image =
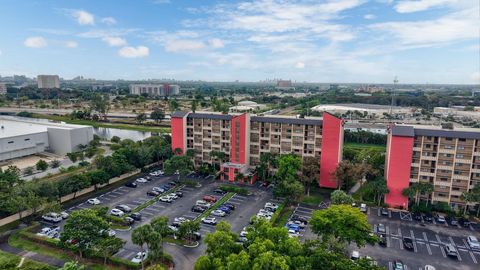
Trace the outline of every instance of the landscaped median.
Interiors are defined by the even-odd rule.
[[[221,205],[226,202],[236,194],[237,193],[231,192],[228,193],[223,196],[223,197],[210,207],[210,208],[195,219],[196,220],[209,216],[211,212],[215,210]]]
[[[55,269],[55,268],[48,265],[29,260],[27,259],[22,262],[20,257],[9,253],[6,253],[2,251],[0,251],[0,269],[7,269],[30,270],[51,270]]]

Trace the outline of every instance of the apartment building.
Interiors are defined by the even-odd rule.
[[[172,128],[172,150],[179,148],[183,153],[190,149],[195,149],[195,166],[205,163],[220,162],[209,155],[213,151],[221,152],[228,156],[228,161],[220,164],[226,179],[233,181],[238,173],[248,176],[252,174],[252,170],[259,162],[261,153],[285,154],[291,153],[304,157],[317,157],[320,163],[320,171],[319,184],[324,187],[336,188],[336,183],[332,177],[332,173],[341,159],[343,146],[343,121],[325,112],[322,118],[300,118],[281,116],[258,116],[250,114],[223,114],[208,112],[200,113],[175,112],[172,116],[171,124]]]
[[[37,78],[37,84],[39,89],[56,89],[60,88],[60,80],[58,75],[38,75]]]
[[[384,201],[392,207],[408,208],[408,198],[402,195],[402,190],[408,187],[411,183],[422,182],[432,183],[434,187],[433,193],[429,195],[423,195],[423,199],[428,199],[434,202],[445,202],[454,207],[466,205],[461,199],[461,194],[468,191],[480,182],[480,129],[466,128],[443,129],[438,127],[428,126],[395,125],[389,128],[385,169],[385,177],[390,191]]]
[[[167,96],[178,95],[180,92],[180,86],[178,85],[173,85],[166,83],[163,84],[132,84],[129,86],[131,95],[132,94],[140,95],[143,94],[147,94],[151,96]]]

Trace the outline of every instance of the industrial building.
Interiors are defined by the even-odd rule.
[[[236,112],[253,112],[261,109],[266,108],[266,105],[257,103],[252,101],[241,101],[235,106],[233,106],[229,108],[229,112],[233,113]]]
[[[131,84],[130,87],[130,93],[136,95],[147,94],[150,96],[169,96],[178,95],[180,92],[180,86],[178,85],[173,85],[166,83],[162,84]]]
[[[60,155],[64,155],[70,152],[74,152],[79,150],[79,145],[87,145],[93,138],[93,127],[89,126],[74,125],[56,122],[42,122],[16,117],[7,117],[5,116],[0,118],[0,161],[31,155],[43,152],[49,152]]]
[[[389,128],[385,167],[385,176],[389,193],[385,196],[385,201],[390,207],[408,208],[408,198],[402,195],[402,190],[409,187],[411,183],[424,182],[433,184],[435,190],[430,194],[423,194],[420,198],[434,202],[445,202],[454,207],[465,205],[461,198],[462,192],[467,192],[480,182],[480,129],[466,128],[443,129],[435,126],[395,125]]]
[[[41,89],[51,89],[60,88],[60,80],[58,75],[39,75],[37,76],[37,80],[38,88]]]
[[[346,115],[352,113],[356,111],[363,114],[367,117],[372,118],[377,118],[382,117],[386,114],[392,114],[399,118],[404,118],[411,117],[415,113],[416,109],[408,107],[390,106],[385,105],[367,104],[353,103],[351,104],[332,104],[318,105],[311,108],[311,110],[321,112],[327,112],[338,115]]]
[[[250,114],[223,114],[208,112],[202,113],[176,112],[171,115],[172,141],[172,149],[184,153],[190,149],[195,150],[195,165],[198,166],[204,163],[220,162],[210,156],[211,151],[221,152],[228,156],[228,162],[221,164],[222,178],[234,181],[238,173],[248,176],[252,176],[252,170],[259,162],[261,153],[285,154],[292,153],[302,157],[317,157],[320,165],[319,185],[323,187],[336,188],[337,184],[332,175],[342,158],[343,140],[343,121],[327,113],[323,113],[323,118],[299,118],[283,116],[258,116]]]

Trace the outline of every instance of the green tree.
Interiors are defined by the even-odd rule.
[[[225,262],[228,256],[233,253],[238,253],[242,247],[236,243],[238,236],[230,231],[230,225],[224,221],[222,221],[217,224],[215,232],[207,235],[205,239],[205,243],[207,244],[207,248],[206,252],[210,257],[218,259],[223,262]]]
[[[179,105],[178,101],[174,99],[170,99],[168,104],[169,106],[169,108],[172,113],[178,110],[180,106]]]
[[[108,94],[103,95],[99,94],[95,94],[92,99],[91,102],[91,109],[101,114],[104,120],[107,120],[107,116],[110,109],[110,102]]]
[[[60,239],[62,244],[77,249],[81,258],[84,252],[91,246],[95,245],[105,237],[99,232],[108,229],[108,223],[103,218],[99,217],[95,211],[90,209],[85,209],[83,210],[75,211],[71,213],[69,218],[66,220]],[[72,240],[75,245],[70,245]]]
[[[274,192],[275,196],[286,197],[288,201],[294,201],[302,195],[304,191],[304,187],[297,181],[301,167],[301,161],[299,157],[295,155],[291,154],[281,155],[278,161],[278,168],[277,172],[275,176],[275,184]]]
[[[317,157],[305,157],[302,163],[302,167],[301,169],[302,173],[300,177],[305,189],[305,194],[310,197],[310,190],[311,184],[319,179],[320,167],[320,163]]]
[[[99,169],[95,170],[94,170],[86,172],[85,175],[90,181],[91,184],[94,185],[95,189],[96,189],[98,185],[106,184],[108,183],[110,179],[110,175],[103,170]]]
[[[152,228],[149,224],[145,224],[136,228],[132,231],[131,239],[132,239],[133,244],[138,245],[140,248],[142,253],[146,252],[145,251],[145,246],[151,239],[153,233],[153,229]],[[142,270],[144,269],[144,262],[142,259],[141,264]]]
[[[372,191],[374,194],[374,201],[377,202],[377,205],[380,205],[383,200],[384,196],[389,193],[389,189],[388,189],[386,181],[383,177],[380,177],[375,180],[376,181],[371,181],[368,183],[371,187]]]
[[[461,198],[466,204],[464,208],[464,214],[465,214],[468,207],[468,204],[473,203],[477,203],[477,211],[476,215],[478,216],[480,211],[480,184],[476,184],[472,189],[467,192],[463,192],[461,196]]]
[[[111,136],[113,137],[109,140],[114,143],[119,143],[121,140],[121,138],[117,136]]]
[[[152,229],[156,232],[161,236],[161,240],[160,241],[163,248],[163,239],[169,235],[170,235],[172,231],[171,230],[169,227],[168,221],[168,217],[164,216],[160,216],[153,219],[152,219],[150,223],[152,227]]]
[[[194,233],[200,230],[200,223],[197,221],[185,221],[187,222],[183,222],[180,226],[178,232],[179,237],[186,239],[189,243],[192,243],[193,241]]]
[[[137,114],[136,119],[136,121],[140,124],[141,124],[147,120],[147,116],[146,114],[142,112],[142,113]]]
[[[190,173],[193,168],[193,164],[191,158],[185,155],[175,155],[177,156],[172,156],[170,159],[165,161],[164,164],[164,170],[166,174],[172,174],[176,172],[177,170],[179,171],[181,175],[185,175],[189,173]]]
[[[48,169],[48,164],[45,160],[41,159],[36,163],[36,169],[39,170],[44,171]]]
[[[361,180],[362,176],[362,171],[361,173],[360,168],[358,165],[354,164],[347,160],[345,160],[340,162],[337,166],[333,175],[337,183],[339,189],[349,190],[357,181]]]
[[[73,164],[74,163],[78,160],[78,154],[74,152],[70,152],[72,153],[67,153],[67,156]]]
[[[352,197],[341,190],[334,190],[330,195],[331,203],[334,204],[342,204],[351,205],[354,201]]]
[[[59,167],[61,163],[60,161],[55,159],[56,160],[54,160],[50,163],[50,167],[53,168],[57,168]]]
[[[310,223],[313,232],[322,237],[322,239],[334,238],[336,242],[341,242],[354,243],[359,247],[363,246],[367,243],[375,243],[376,239],[368,234],[372,232],[366,216],[358,208],[354,208],[349,205],[331,205],[328,209],[314,211]]]
[[[34,172],[34,167],[30,166],[28,167],[26,167],[23,172],[25,175],[32,175]]]
[[[196,111],[198,103],[197,100],[193,99],[195,100],[192,100],[191,105],[191,111],[194,112]]]
[[[114,237],[109,237],[111,236],[103,238],[96,242],[93,248],[98,254],[101,254],[104,260],[104,265],[106,265],[107,259],[109,257],[116,253],[123,245],[124,243],[121,239]]]
[[[62,266],[64,267],[57,269],[60,270],[83,270],[86,268],[83,266],[78,264],[78,262],[67,262]]]
[[[150,118],[154,120],[157,124],[166,117],[163,111],[159,108],[155,108],[150,115]]]

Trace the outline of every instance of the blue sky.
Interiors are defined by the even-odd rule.
[[[79,75],[100,79],[129,79],[170,78],[183,80],[232,81],[253,81],[276,78],[315,82],[350,82],[391,83],[395,75],[404,83],[452,83],[471,84],[480,82],[480,9],[478,0],[260,0],[256,1],[172,0],[0,0],[0,75],[25,74],[29,76],[40,74],[57,74],[68,79]]]

